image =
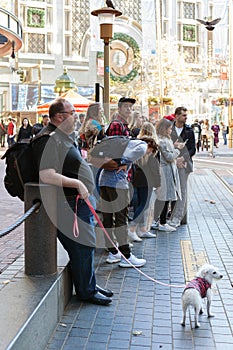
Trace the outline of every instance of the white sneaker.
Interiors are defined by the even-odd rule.
[[[173,219],[168,221],[169,226],[175,227],[176,228],[180,226],[181,225],[180,220],[179,220],[175,218],[173,218]]]
[[[134,231],[135,232],[131,232],[129,229],[128,232],[128,236],[130,241],[133,242],[133,241],[136,242],[140,242],[143,240],[139,237],[138,237],[137,233]]]
[[[145,265],[146,261],[145,259],[140,259],[136,257],[131,253],[130,257],[128,259],[131,264],[132,264],[136,267],[141,267]],[[119,266],[122,267],[132,267],[127,261],[122,258],[121,259]]]
[[[144,232],[140,231],[139,233],[138,231],[138,236],[141,238],[156,238],[156,234],[149,232],[150,231]]]
[[[117,263],[117,262],[121,261],[121,254],[119,252],[115,254],[112,254],[110,251],[108,257],[106,260],[106,262],[110,264]]]
[[[176,228],[171,226],[170,227],[167,223],[165,224],[159,224],[158,230],[161,231],[167,231],[171,232],[176,231]]]

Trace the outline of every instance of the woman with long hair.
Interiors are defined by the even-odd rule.
[[[90,105],[87,110],[86,115],[83,122],[81,127],[79,130],[79,137],[81,141],[80,143],[80,147],[87,150],[93,147],[95,143],[96,140],[101,139],[103,138],[104,134],[103,110],[100,103],[97,102]]]
[[[128,233],[129,239],[132,241],[141,241],[141,238],[153,238],[157,236],[147,230],[147,221],[146,214],[149,207],[151,196],[154,188],[160,187],[160,172],[158,154],[158,146],[156,142],[156,132],[154,126],[149,122],[145,122],[142,126],[138,138],[142,140],[148,144],[147,154],[133,164],[133,170],[132,183],[134,191],[133,196],[135,202],[133,220],[130,225]]]
[[[132,120],[130,124],[129,125],[130,132],[131,136],[135,138],[137,137],[139,133],[143,123],[141,114],[137,111],[134,111],[132,116]]]
[[[21,127],[20,127],[17,139],[17,142],[19,142],[26,139],[30,140],[32,137],[33,136],[32,131],[32,126],[31,126],[28,118],[23,118]]]
[[[172,122],[167,119],[163,118],[157,123],[156,127],[156,131],[159,142],[160,158],[161,181],[161,185],[156,191],[157,197],[155,202],[154,215],[155,220],[157,221],[159,217],[160,222],[158,226],[158,230],[163,231],[175,231],[177,228],[172,227],[167,224],[167,216],[169,204],[176,201],[178,197],[181,197],[181,193],[179,176],[178,171],[176,164],[176,159],[180,153],[179,149],[182,149],[185,145],[185,143],[181,143],[177,141],[173,144],[171,138],[172,126]]]

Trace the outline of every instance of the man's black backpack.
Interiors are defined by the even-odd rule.
[[[34,166],[32,147],[32,142],[36,139],[46,135],[41,135],[35,137],[32,141],[26,140],[15,144],[10,147],[0,159],[6,159],[6,171],[4,179],[4,184],[6,189],[10,195],[14,197],[19,197],[24,202],[24,187],[25,183],[32,182],[36,182],[38,179],[38,169]],[[45,136],[48,137],[48,134]]]

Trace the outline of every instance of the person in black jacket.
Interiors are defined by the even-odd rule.
[[[31,126],[29,121],[28,118],[23,118],[22,122],[22,126],[20,127],[17,139],[17,142],[19,142],[26,139],[31,139],[32,137],[32,126]]]
[[[196,150],[195,143],[195,137],[194,132],[192,128],[186,124],[187,116],[187,108],[183,107],[177,107],[175,111],[175,119],[173,125],[171,137],[173,142],[177,141],[182,142],[186,142],[186,146],[180,151],[180,155],[177,159],[177,164],[180,180],[181,191],[182,199],[178,199],[172,211],[170,220],[169,225],[174,227],[178,227],[182,223],[186,223],[187,196],[187,188],[188,178],[189,174],[193,171],[193,163],[192,158],[195,154]]]
[[[136,207],[134,212],[133,221],[130,225],[129,232],[129,239],[138,235],[139,238],[154,238],[157,236],[153,233],[147,231],[147,227],[145,215],[146,211],[149,206],[152,193],[154,188],[158,188],[161,183],[161,178],[159,162],[158,155],[158,147],[156,142],[154,138],[149,136],[143,136],[139,138],[148,144],[147,154],[134,163],[134,169],[132,183],[136,191],[138,199],[138,203]],[[135,231],[138,229],[138,232]]]

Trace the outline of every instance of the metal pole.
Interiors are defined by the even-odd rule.
[[[156,21],[157,27],[156,25],[157,33],[157,43],[158,59],[158,63],[159,83],[159,88],[160,108],[160,117],[163,117],[164,113],[163,96],[164,92],[163,81],[163,73],[162,54],[161,35],[161,10],[160,5],[161,7],[161,2],[162,1],[158,0],[156,2],[155,0],[156,10]]]
[[[208,56],[207,54],[208,60],[208,73],[207,71],[208,78],[211,78],[212,76],[212,66],[213,50],[213,35],[212,31],[208,31],[207,38],[207,42]]]
[[[33,276],[50,275],[57,273],[57,240],[56,229],[46,212],[45,207],[49,205],[50,209],[52,210],[53,222],[56,215],[56,205],[57,201],[56,196],[56,188],[52,186],[35,184],[33,183],[28,183],[25,187],[25,212],[33,205],[36,200],[41,200],[40,190],[41,186],[46,186],[46,191],[43,191],[43,200],[39,209],[28,218],[25,223],[25,274]]]
[[[95,102],[100,102],[100,84],[99,83],[95,83]]]
[[[110,66],[109,68],[110,62],[110,55],[109,38],[104,38],[104,114],[106,118],[107,121],[109,121],[110,117],[110,106],[109,102],[110,98]]]
[[[42,96],[41,89],[42,79],[41,81],[42,77],[42,67],[43,61],[40,61],[37,67],[38,69],[38,104],[41,104],[42,102]]]
[[[232,102],[231,102],[233,91],[233,56],[232,58],[233,51],[233,47],[232,42],[233,38],[232,29],[233,11],[232,7],[233,5],[232,0],[229,0],[229,31],[228,29],[229,37],[229,97],[228,116],[228,124],[229,128],[228,141],[229,148],[232,148],[232,127],[229,127],[233,124],[232,113]]]

